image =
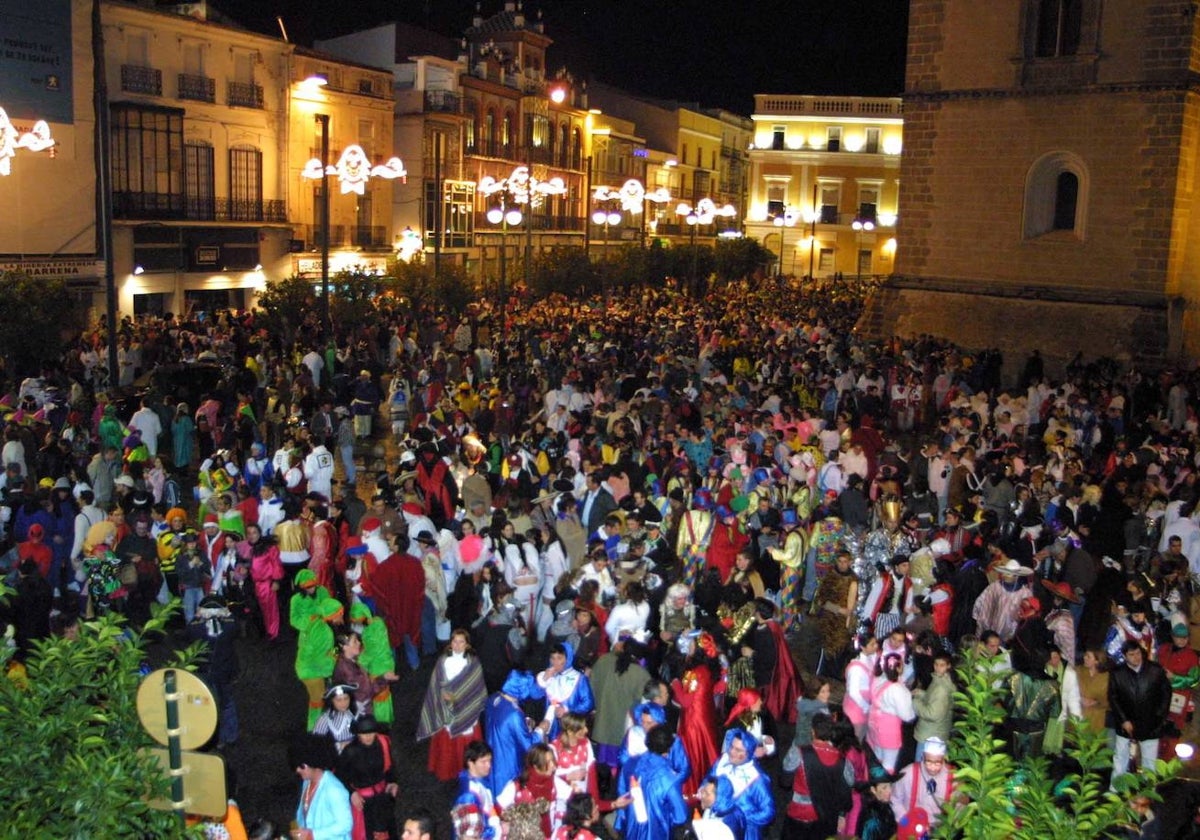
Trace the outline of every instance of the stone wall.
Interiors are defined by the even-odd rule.
[[[1011,290],[1000,288],[955,291],[949,286],[933,288],[916,280],[896,278],[872,296],[855,332],[877,340],[897,335],[905,338],[927,333],[972,349],[997,348],[1003,353],[1005,383],[1014,382],[1031,349],[1040,349],[1050,376],[1060,376],[1067,363],[1080,351],[1086,361],[1108,356],[1124,364],[1134,363],[1151,370],[1167,362],[1168,311],[1164,301],[1149,299],[1130,304],[1115,298],[1110,302],[1081,302],[1013,296]]]

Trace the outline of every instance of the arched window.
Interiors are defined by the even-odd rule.
[[[1040,0],[1037,5],[1036,37],[1035,56],[1040,58],[1076,55],[1079,51],[1083,18],[1083,0]]]
[[[582,137],[580,129],[575,128],[572,133],[572,153],[571,168],[578,169],[582,169]]]
[[[480,130],[479,121],[478,104],[473,100],[466,100],[464,107],[464,115],[466,119],[464,123],[464,144],[466,153],[471,154],[478,152],[477,144]]]
[[[512,157],[514,140],[513,135],[513,117],[512,112],[506,112],[503,119],[501,131],[500,141],[502,148],[502,155],[505,157]]]
[[[482,135],[480,139],[482,154],[490,156],[495,155],[495,123],[496,119],[495,112],[490,109],[486,112]]]
[[[558,152],[558,159],[555,161],[556,165],[565,165],[569,164],[570,145],[569,144],[569,124],[565,122],[560,125],[560,142]]]
[[[1031,239],[1053,232],[1067,232],[1082,240],[1085,232],[1089,178],[1087,169],[1081,157],[1069,152],[1060,151],[1046,154],[1037,160],[1030,169],[1026,180],[1023,225],[1024,239]]]

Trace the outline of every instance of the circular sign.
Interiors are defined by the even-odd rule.
[[[211,690],[196,675],[181,669],[159,669],[146,676],[139,688],[137,696],[137,708],[140,720],[148,733],[160,744],[168,745],[167,706],[165,679],[168,670],[173,671],[175,676],[180,748],[186,750],[196,749],[208,741],[216,730],[218,719],[218,710]]]

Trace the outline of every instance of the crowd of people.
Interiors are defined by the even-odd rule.
[[[1035,351],[1006,386],[999,352],[968,352],[927,336],[871,343],[852,332],[862,299],[836,288],[733,285],[696,300],[665,290],[632,289],[599,302],[514,300],[500,315],[484,301],[458,315],[381,300],[374,317],[329,331],[314,312],[286,336],[267,333],[252,314],[123,322],[120,389],[103,384],[104,335],[84,334],[56,370],[26,379],[5,395],[0,510],[13,596],[4,607],[20,659],[38,639],[109,611],[143,623],[154,605],[179,597],[188,635],[210,649],[200,669],[220,704],[219,748],[239,740],[233,684],[238,644],[291,645],[310,713],[290,759],[303,784],[293,838],[420,838],[448,822],[458,840],[716,837],[917,837],[957,803],[949,754],[963,653],[994,675],[1007,751],[1060,758],[1072,719],[1109,735],[1115,778],[1169,755],[1191,724],[1200,642],[1197,390],[1195,371],[1146,375],[1077,360],[1053,383]],[[176,394],[134,391],[135,376],[164,363],[200,361],[250,370],[253,382],[179,401]],[[427,742],[429,772],[457,790],[450,814],[396,815],[396,749]],[[425,660],[435,662],[414,732],[394,722],[392,688]],[[1144,808],[1128,835],[1152,838],[1156,817]]]

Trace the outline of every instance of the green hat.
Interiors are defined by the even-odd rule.
[[[319,611],[320,616],[326,620],[334,618],[344,612],[344,607],[342,603],[334,598],[331,597],[324,600],[321,604]]]
[[[357,601],[351,605],[350,614],[351,621],[367,620],[373,617],[369,608],[361,602]]]
[[[315,588],[318,584],[317,578],[314,572],[308,569],[303,569],[297,575],[295,579],[295,585],[299,588],[303,589],[310,588]]]
[[[741,513],[748,509],[749,505],[749,499],[746,495],[742,494],[734,497],[730,502],[730,508],[736,513]]]

